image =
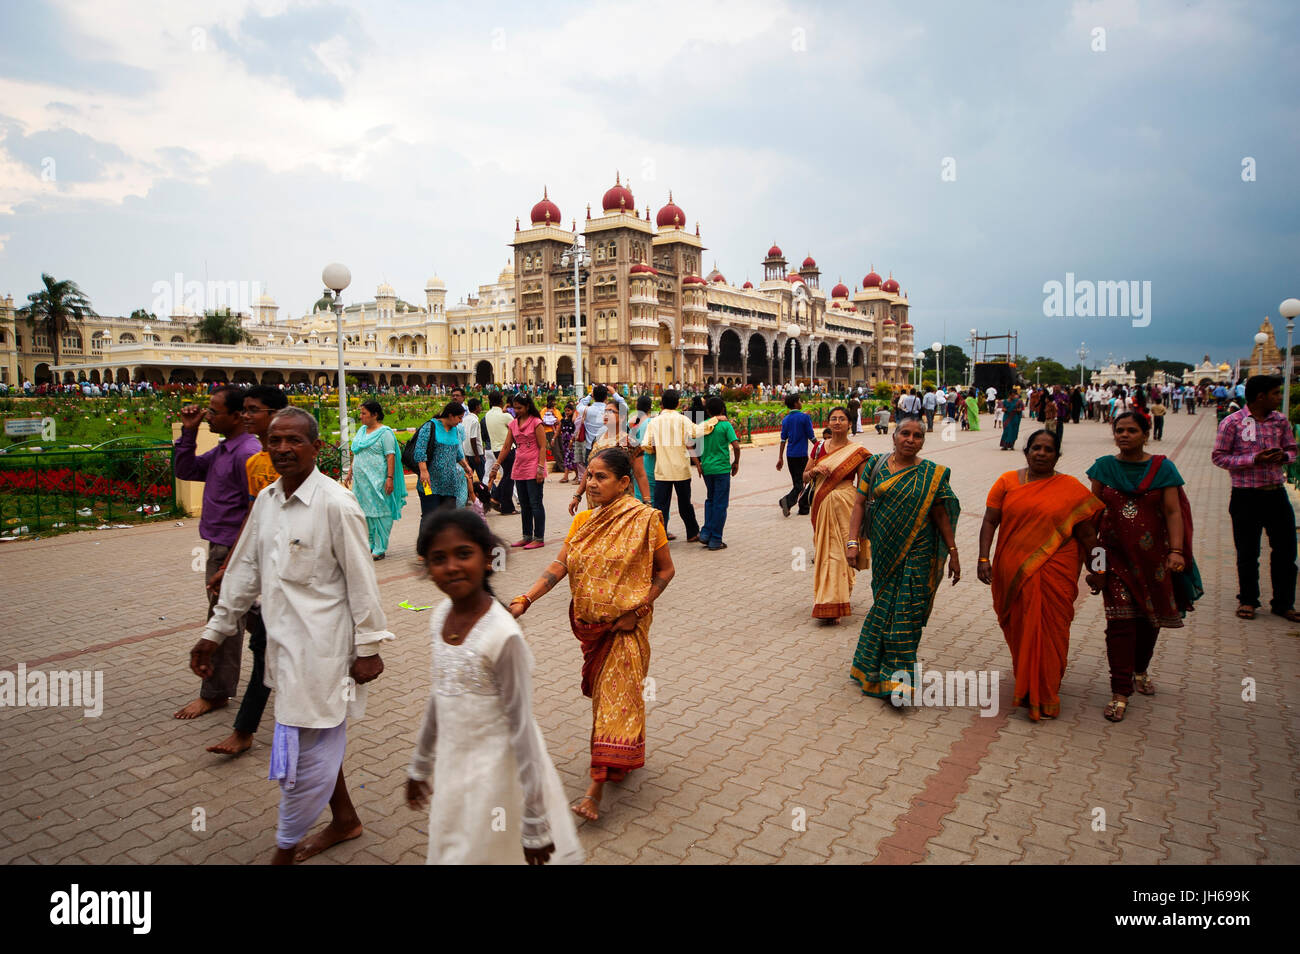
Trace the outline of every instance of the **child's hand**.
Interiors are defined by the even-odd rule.
[[[427,809],[431,792],[431,787],[427,781],[419,781],[412,779],[408,779],[406,785],[406,800],[409,808],[416,810]]]

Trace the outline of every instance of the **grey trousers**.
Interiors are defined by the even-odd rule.
[[[241,617],[237,633],[219,644],[212,657],[213,674],[202,682],[200,698],[224,701],[236,695],[239,681],[244,633],[244,622]],[[221,567],[232,548],[210,542],[204,576],[204,585]],[[209,596],[208,619],[212,616],[218,598]]]

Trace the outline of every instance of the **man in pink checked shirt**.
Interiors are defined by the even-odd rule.
[[[1291,425],[1278,410],[1282,403],[1282,378],[1259,374],[1246,382],[1246,407],[1230,414],[1221,422],[1212,455],[1214,464],[1230,471],[1232,487],[1229,508],[1232,523],[1239,581],[1237,617],[1252,620],[1260,603],[1259,562],[1261,530],[1267,533],[1271,551],[1272,613],[1293,622],[1300,622],[1300,615],[1294,607],[1297,550],[1295,516],[1285,488],[1285,466],[1297,460],[1297,445]]]

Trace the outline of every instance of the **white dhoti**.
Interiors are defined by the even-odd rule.
[[[298,750],[295,770],[290,770],[289,777],[279,780],[282,792],[277,829],[277,847],[288,850],[301,842],[329,803],[343,762],[346,743],[346,720],[337,726],[325,729],[298,728]]]

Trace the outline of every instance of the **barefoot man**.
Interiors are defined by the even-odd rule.
[[[259,602],[255,602],[243,619],[243,624],[249,635],[248,646],[253,655],[254,662],[241,704],[235,720],[232,734],[221,742],[206,748],[210,752],[234,756],[250,749],[271,690],[264,684],[266,635]],[[260,385],[248,389],[244,396],[242,416],[247,430],[256,436],[263,448],[267,444],[270,421],[275,413],[287,406],[288,400],[284,392],[270,385]],[[271,461],[269,452],[264,449],[249,458],[246,465],[250,509],[258,494],[280,477]],[[214,602],[218,598],[225,567],[225,563],[208,582],[209,597]]]
[[[274,415],[268,431],[268,450],[280,478],[257,497],[246,529],[229,558],[218,603],[203,637],[191,651],[191,668],[202,677],[211,672],[214,651],[237,632],[237,621],[260,594],[267,638],[266,681],[276,692],[270,778],[280,780],[282,792],[274,864],[291,864],[362,833],[362,826],[349,797],[342,770],[348,719],[364,715],[365,686],[384,670],[378,643],[392,638],[380,605],[364,517],[353,495],[314,467],[321,444],[315,419],[302,409],[288,407]],[[332,823],[308,840],[304,837],[328,803]]]
[[[238,538],[249,507],[246,461],[261,450],[260,442],[246,429],[242,413],[244,391],[231,387],[221,387],[212,392],[207,410],[189,404],[181,409],[181,433],[174,445],[175,476],[180,479],[204,482],[199,536],[209,544],[204,577],[207,584],[224,562]],[[236,692],[240,675],[242,637],[228,641],[214,657],[211,671],[203,680],[199,697],[173,714],[176,719],[194,719],[215,709],[224,708]],[[201,455],[195,454],[198,428],[206,418],[211,431],[225,438],[218,446]],[[209,592],[208,614],[211,618],[216,598]]]

